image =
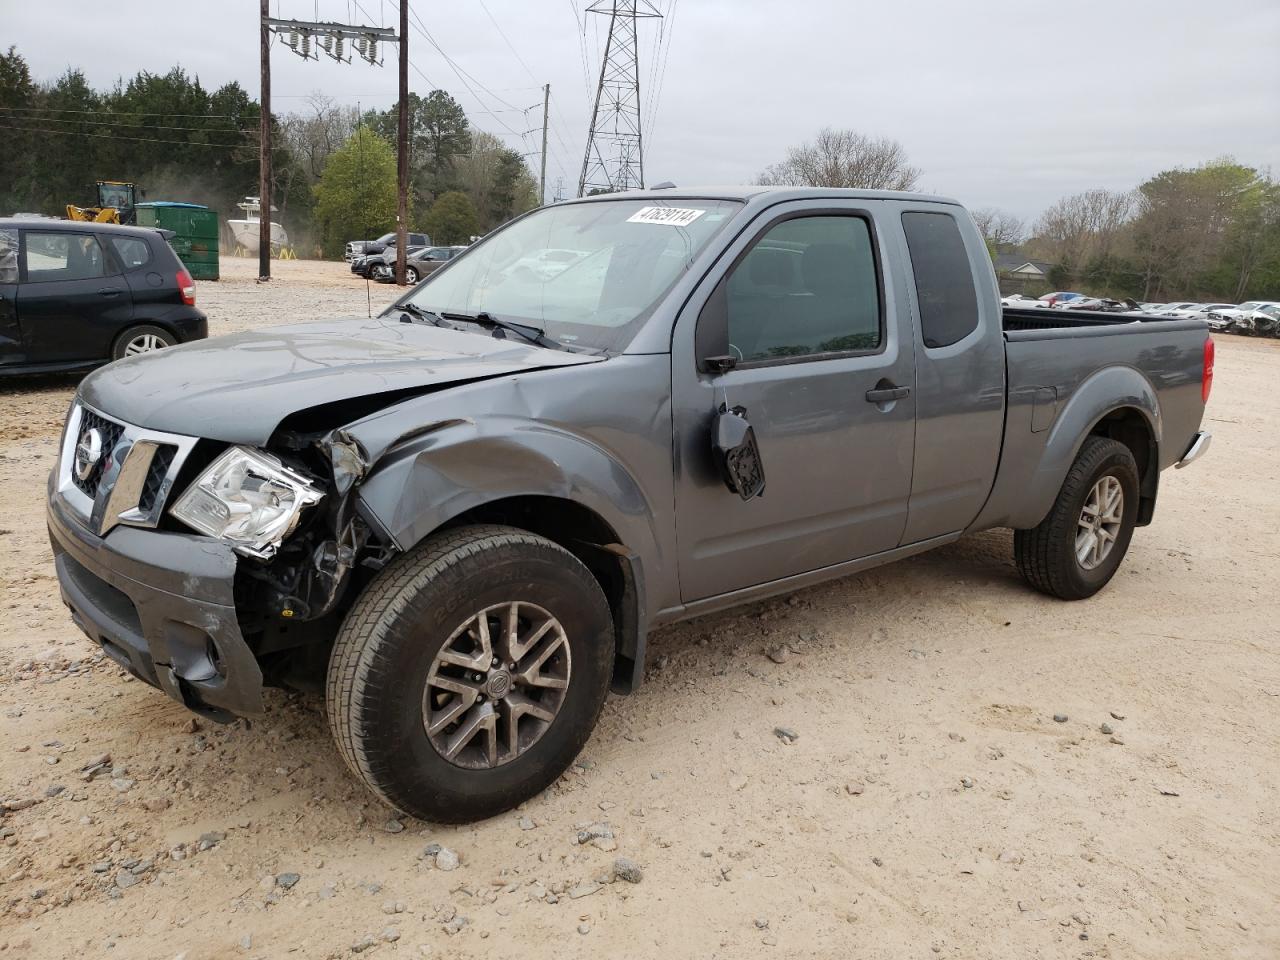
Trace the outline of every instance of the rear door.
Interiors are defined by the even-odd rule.
[[[132,320],[133,306],[129,288],[119,269],[93,232],[50,229],[26,229],[22,231],[22,271],[17,296],[17,312],[28,363],[66,362],[108,359],[115,336]]]
[[[153,318],[160,312],[156,306],[181,304],[181,295],[178,291],[178,275],[185,268],[174,250],[158,234],[153,238],[112,234],[105,238],[106,243],[118,264],[122,267],[133,305],[133,316],[141,320]]]
[[[4,227],[0,229],[0,367],[17,363],[23,358],[23,348],[16,310],[16,301],[19,273],[19,236],[16,228]]]
[[[870,210],[880,202],[802,201],[771,207],[737,238],[721,262],[730,265],[705,279],[679,319],[672,357],[676,455],[676,499],[682,599],[691,602],[896,548],[905,527],[912,468],[914,415],[912,344],[900,294],[884,277],[885,241]],[[766,481],[764,495],[745,502],[725,487],[712,456],[712,424],[720,406],[744,407],[757,439]],[[707,370],[704,354],[731,354],[737,365],[723,374]]]
[[[1001,309],[989,253],[965,211],[957,206],[896,201],[898,229],[910,278],[907,286],[915,319],[916,425],[909,513],[903,543],[908,544],[964,530],[978,515],[994,483],[1003,438],[1006,386]]]

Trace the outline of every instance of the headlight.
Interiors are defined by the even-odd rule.
[[[199,532],[228,541],[238,553],[263,559],[271,557],[284,539],[296,526],[302,510],[322,499],[323,493],[301,474],[289,468],[271,454],[238,445],[221,454],[182,495],[169,511],[173,516]]]

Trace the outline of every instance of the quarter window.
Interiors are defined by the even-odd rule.
[[[16,283],[18,279],[18,237],[16,229],[0,229],[0,283]]]
[[[944,347],[957,342],[976,330],[979,318],[973,273],[958,224],[953,217],[946,213],[908,212],[901,215],[914,276],[923,342],[928,347]]]
[[[106,276],[104,252],[93,235],[81,233],[27,232],[26,237],[27,282],[41,282],[92,279]]]
[[[880,296],[869,224],[862,217],[829,215],[788,219],[771,227],[733,268],[724,287],[730,352],[741,362],[766,361],[836,353],[875,351],[882,343]]]
[[[150,247],[146,241],[135,237],[112,237],[111,242],[126,271],[131,271],[147,264],[151,258]]]

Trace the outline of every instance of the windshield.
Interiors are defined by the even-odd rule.
[[[407,302],[438,314],[473,316],[481,312],[539,328],[564,345],[615,353],[625,347],[657,303],[710,240],[736,212],[739,202],[684,199],[665,202],[620,199],[550,206],[531,213],[468,249],[413,292]]]

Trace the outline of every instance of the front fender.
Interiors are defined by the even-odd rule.
[[[656,514],[637,481],[615,456],[588,438],[542,422],[512,417],[488,416],[481,420],[457,419],[426,426],[391,447],[375,462],[356,492],[363,510],[372,516],[399,549],[408,550],[453,518],[491,502],[517,496],[547,496],[572,501],[592,510],[613,528],[621,542],[644,558],[661,555],[653,520]],[[347,431],[360,440],[357,429]]]
[[[1037,466],[1022,487],[1026,494],[1009,519],[1008,525],[1017,528],[1033,528],[1048,513],[1085,439],[1099,421],[1115,410],[1129,408],[1139,411],[1150,429],[1158,452],[1162,441],[1162,421],[1156,388],[1138,369],[1126,365],[1115,365],[1096,371],[1079,384],[1058,414],[1049,432]]]

